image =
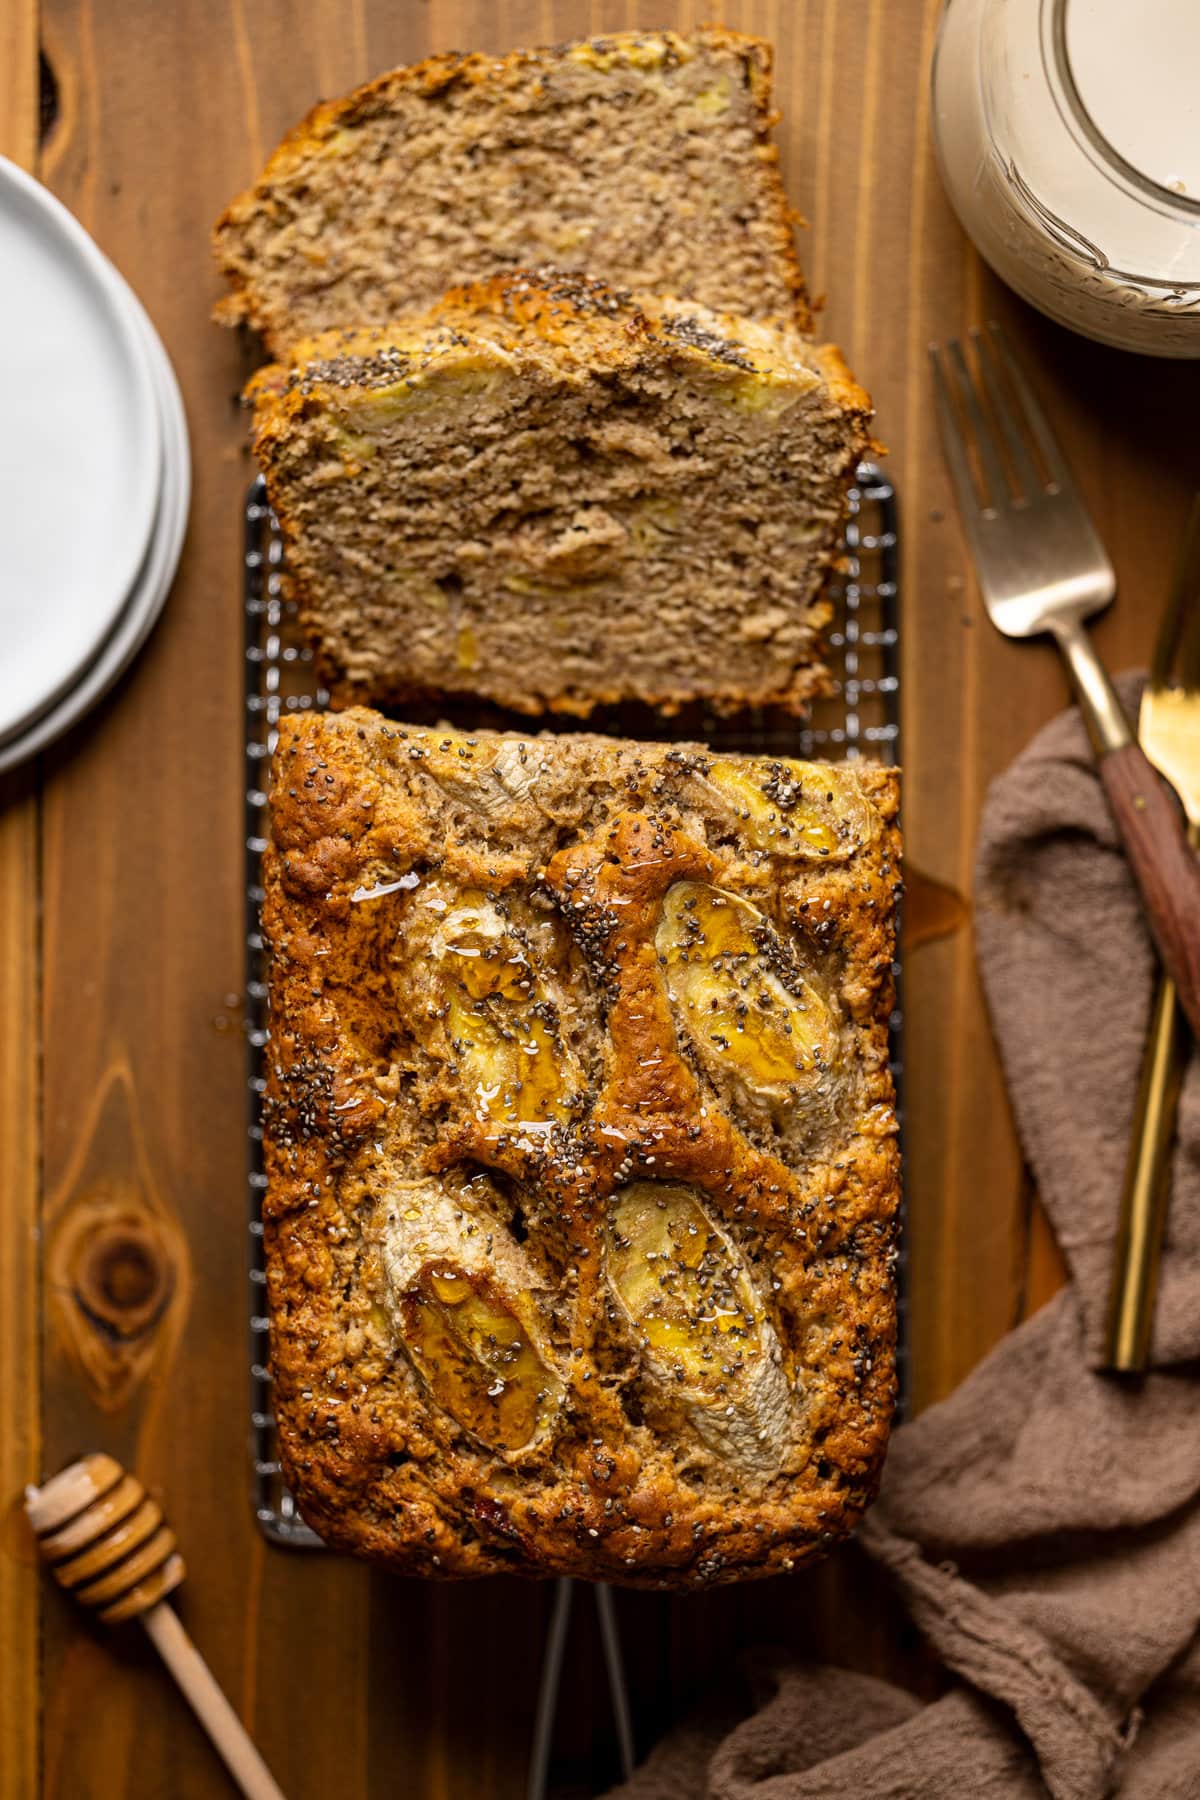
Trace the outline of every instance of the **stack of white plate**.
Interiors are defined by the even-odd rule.
[[[115,682],[145,641],[166,599],[179,558],[187,522],[191,477],[186,422],[178,386],[162,343],[133,292],[74,218],[42,186],[0,157],[0,583],[0,771],[37,752],[79,720]]]

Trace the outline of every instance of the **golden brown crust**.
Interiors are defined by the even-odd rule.
[[[616,375],[637,369],[651,346],[679,362],[723,364],[766,381],[821,380],[828,386],[833,404],[864,423],[871,413],[871,399],[854,378],[838,346],[814,343],[794,328],[711,311],[672,296],[636,294],[577,272],[540,268],[507,271],[454,287],[430,308],[381,325],[331,329],[295,342],[282,362],[265,366],[249,382],[245,398],[256,403],[255,430],[271,426],[276,418],[303,411],[302,400],[329,385],[370,386],[372,361],[383,351],[401,355],[410,381],[436,366],[474,366],[484,353],[494,355],[497,339],[489,338],[481,351],[480,335],[490,324],[501,327],[500,346],[533,355],[541,351],[555,371],[597,371]],[[383,384],[397,380],[395,368],[380,373]]]
[[[727,51],[742,61],[756,121],[757,155],[766,176],[768,212],[764,230],[794,303],[787,322],[804,331],[812,328],[812,316],[793,236],[793,214],[776,171],[778,152],[772,138],[772,46],[761,39],[709,26],[685,37],[673,32],[617,33],[579,43],[512,51],[498,59],[480,54],[443,53],[380,75],[340,99],[319,102],[280,142],[255,183],[232,201],[214,227],[212,240],[215,258],[234,289],[215,309],[215,318],[228,325],[248,324],[260,333],[274,355],[283,354],[294,334],[294,324],[264,301],[234,243],[237,230],[262,213],[272,213],[275,189],[342,133],[390,107],[400,93],[432,99],[457,86],[503,93],[516,78],[533,82],[567,55],[609,55],[616,64],[649,51],[678,55],[695,46]]]
[[[417,1574],[569,1574],[641,1585],[699,1585],[794,1567],[850,1530],[877,1487],[895,1386],[892,1261],[899,1176],[887,1046],[898,856],[895,772],[715,757],[696,746],[644,746],[586,737],[520,739],[414,730],[358,710],[285,719],[275,759],[264,924],[272,949],[266,1217],[275,1396],[285,1469],[307,1517],[329,1542]],[[772,1391],[771,1406],[730,1369],[720,1404],[684,1403],[614,1304],[612,1210],[632,1191],[694,1195],[760,1312],[757,1343],[778,1345],[775,1367],[751,1347],[742,1358]],[[450,1219],[474,1218],[479,1187],[488,1191],[491,1284],[475,1279],[486,1306],[509,1281],[525,1280],[526,1337],[546,1363],[545,1418],[534,1437],[490,1448],[479,1408],[454,1416],[396,1309],[406,1231],[431,1232],[441,1193],[453,1197]],[[826,1045],[782,1112],[738,1086],[758,1039],[728,1063],[693,1037],[670,971],[695,965],[696,945],[671,964],[669,909],[694,922],[695,895],[751,920],[762,961],[734,958],[740,989],[769,1015],[821,993]],[[553,1130],[508,1124],[486,1095],[438,960],[440,922],[466,905],[507,933],[476,969],[521,967],[509,1021],[540,1019],[541,1080],[566,1095]]]

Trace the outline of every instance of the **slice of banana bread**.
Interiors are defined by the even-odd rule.
[[[647,291],[677,294],[716,309],[809,322],[787,206],[771,138],[771,47],[756,39],[710,28],[685,37],[671,32],[624,34],[502,57],[445,55],[383,76],[343,99],[319,106],[277,149],[255,186],[231,205],[214,232],[217,258],[235,288],[218,316],[256,325],[277,357],[297,340],[336,326],[379,324],[431,304],[453,284],[545,261]]]
[[[894,1396],[892,1259],[900,1172],[887,1056],[898,852],[894,770],[717,755],[696,746],[645,745],[584,735],[521,737],[417,730],[353,709],[284,719],[274,764],[264,923],[271,951],[266,1233],[276,1412],[286,1475],[308,1520],[330,1543],[423,1575],[567,1574],[646,1585],[696,1585],[792,1568],[849,1531],[876,1490]]]
[[[797,706],[823,685],[818,636],[828,612],[820,590],[840,540],[847,485],[865,442],[869,404],[833,348],[816,346],[795,331],[618,293],[588,279],[543,271],[502,277],[454,291],[429,313],[377,331],[325,334],[255,380],[255,449],[285,538],[291,582],[334,698],[403,705],[414,697],[468,693],[529,714],[546,708],[584,714],[600,704],[634,699],[672,710],[689,701]]]

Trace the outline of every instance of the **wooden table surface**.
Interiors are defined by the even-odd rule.
[[[91,1445],[109,1447],[162,1492],[192,1569],[180,1605],[188,1625],[293,1799],[520,1797],[549,1591],[508,1581],[445,1589],[387,1578],[342,1561],[273,1551],[256,1532],[249,1503],[243,1150],[240,506],[250,467],[235,397],[250,366],[246,349],[207,319],[220,287],[208,253],[209,224],[308,105],[391,65],[450,47],[496,50],[620,27],[695,24],[714,9],[664,0],[346,0],[171,0],[8,0],[0,14],[0,150],[35,172],[80,217],[139,292],[175,361],[189,414],[196,477],[188,543],[162,624],[118,692],[67,739],[0,787],[0,1795],[213,1797],[228,1792],[220,1765],[139,1639],[101,1638],[38,1576],[20,1515],[21,1486]],[[935,443],[925,345],[993,315],[1003,318],[1038,382],[1114,558],[1122,591],[1097,637],[1114,668],[1145,659],[1195,474],[1200,365],[1156,364],[1093,347],[1032,315],[983,269],[947,208],[929,152],[927,75],[940,0],[728,0],[725,21],[775,40],[785,180],[809,220],[801,250],[828,329],[873,392],[903,508],[903,714],[906,836],[921,922],[953,927],[910,946],[906,965],[908,1208],[914,1403],[934,1402],[1059,1282],[1059,1264],[1020,1161],[976,976],[967,910],[976,827],[987,784],[1065,699],[1052,650],[1001,642],[981,616]],[[643,1746],[749,1643],[774,1641],[931,1690],[937,1678],[878,1579],[851,1548],[813,1573],[696,1598],[618,1597]],[[556,1766],[580,1794],[615,1771],[592,1608],[579,1605]]]

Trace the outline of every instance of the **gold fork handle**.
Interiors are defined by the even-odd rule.
[[[1114,689],[1081,625],[1071,621],[1055,628],[1098,759],[1100,775],[1127,857],[1141,893],[1146,920],[1166,970],[1178,989],[1178,998],[1194,1035],[1200,1040],[1200,861],[1189,844],[1177,799],[1136,744]]]
[[[1105,1346],[1106,1367],[1124,1373],[1143,1373],[1148,1361],[1159,1265],[1168,1206],[1170,1161],[1186,1038],[1173,982],[1163,975],[1158,982],[1143,1062],[1125,1172],[1114,1257]]]

